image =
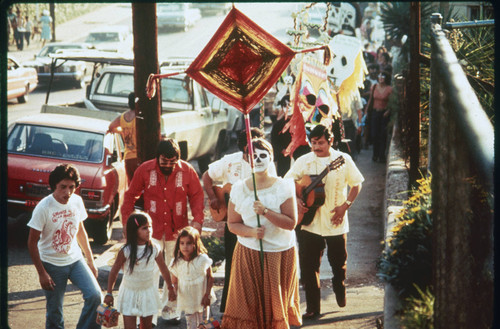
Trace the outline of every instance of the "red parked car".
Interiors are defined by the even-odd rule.
[[[84,223],[89,235],[98,244],[105,244],[111,235],[112,222],[119,212],[127,182],[122,155],[123,143],[120,135],[106,132],[110,121],[105,120],[64,114],[41,113],[17,120],[9,126],[7,147],[8,151],[8,200],[9,210],[26,211],[31,212],[37,203],[45,196],[51,193],[48,181],[49,174],[59,163],[71,163],[77,167],[81,176],[81,183],[76,193],[82,196],[89,217]]]
[[[34,68],[26,67],[22,66],[14,57],[8,56],[7,71],[8,80],[7,81],[7,99],[10,100],[16,98],[19,103],[27,103],[29,93],[34,90],[37,86],[38,82],[37,72]]]

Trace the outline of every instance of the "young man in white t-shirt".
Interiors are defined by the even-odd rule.
[[[33,211],[32,217],[28,224],[30,231],[28,241],[28,249],[39,276],[40,284],[46,296],[46,328],[64,328],[63,307],[63,300],[68,279],[82,291],[84,300],[84,306],[76,328],[89,329],[102,327],[95,322],[96,310],[102,299],[101,289],[97,281],[97,271],[83,223],[87,216],[82,198],[74,193],[80,182],[80,177],[78,171],[74,166],[67,164],[60,164],[49,174],[49,184],[53,193],[42,199]],[[87,260],[85,263],[82,253],[82,248]]]

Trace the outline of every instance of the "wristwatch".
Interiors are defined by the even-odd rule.
[[[348,200],[345,201],[345,202],[348,206],[349,208],[352,204],[352,201]]]
[[[266,207],[263,212],[263,215],[266,215],[268,213],[268,209]]]

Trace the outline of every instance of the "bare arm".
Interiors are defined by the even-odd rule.
[[[165,263],[163,255],[163,252],[160,251],[158,255],[155,260],[165,281],[164,288],[165,290],[165,286],[167,287],[168,291],[169,300],[173,301],[173,300],[177,299],[175,297],[175,292],[172,283],[171,275],[166,264]]]
[[[108,305],[113,305],[113,298],[112,293],[119,271],[123,266],[126,260],[125,256],[124,255],[123,249],[121,249],[118,253],[115,261],[109,273],[108,280],[107,290],[107,294],[104,299],[104,303]]]
[[[343,204],[334,208],[331,212],[333,215],[331,219],[332,224],[335,225],[339,225],[343,220],[345,213],[350,206],[346,203],[344,202]],[[351,187],[351,188],[347,197],[347,201],[354,202],[362,188],[362,184],[361,184]]]
[[[253,237],[257,239],[263,239],[265,227],[255,228],[251,227],[244,224],[241,215],[235,211],[234,207],[234,203],[230,201],[228,207],[228,229],[233,233],[240,236],[247,237]]]
[[[172,300],[175,300],[177,295],[178,287],[178,279],[175,275],[171,274],[171,278],[172,284],[174,291],[174,299]],[[169,295],[169,299],[170,301],[170,297]]]
[[[208,173],[206,170],[202,176],[203,187],[209,199],[209,203],[210,207],[216,210],[220,209],[220,205],[218,200],[214,192],[213,187],[213,181],[209,174]]]
[[[90,247],[87,234],[82,220],[82,222],[80,222],[77,234],[77,240],[87,260],[89,267],[96,278],[98,277],[98,272],[96,267],[95,264],[92,251]]]
[[[120,125],[120,121],[121,115],[119,115],[111,122],[108,128],[108,131],[112,133],[120,133],[122,130]]]
[[[259,201],[255,201],[254,206],[254,211],[258,214],[267,218],[271,222],[278,227],[288,230],[293,230],[297,223],[296,213],[297,213],[296,209],[297,205],[292,198],[288,198],[280,207],[280,212],[276,212],[271,210],[267,208]]]
[[[32,260],[38,273],[40,285],[41,285],[42,289],[47,290],[54,290],[55,284],[50,276],[46,271],[44,267],[40,258],[39,250],[37,244],[40,238],[41,232],[35,229],[31,228],[30,229],[28,240],[28,249]]]
[[[211,267],[210,265],[207,269],[206,273],[207,277],[207,284],[206,291],[202,299],[201,304],[204,306],[209,306],[210,304],[210,293],[213,286],[214,280]]]

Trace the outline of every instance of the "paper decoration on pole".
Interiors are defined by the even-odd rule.
[[[186,71],[195,80],[219,98],[239,109],[244,113],[248,113],[265,95],[293,59],[295,52],[268,33],[234,7],[215,34],[203,50]]]
[[[337,110],[335,103],[333,101],[327,78],[326,66],[317,59],[311,56],[306,56],[302,61],[300,70],[302,71],[302,78],[299,82],[301,83],[301,92],[298,100],[293,100],[299,102],[299,107],[303,115],[305,122],[311,124],[323,124],[330,127],[332,120]]]
[[[324,63],[330,63],[331,54],[327,45],[296,51],[289,48],[260,27],[238,10],[233,7],[217,31],[202,51],[185,72],[205,88],[215,95],[245,114],[250,112],[255,105],[261,100],[277,80],[296,54],[324,50]],[[166,74],[150,74],[146,88],[146,92],[149,98],[154,97],[157,80],[180,73],[181,72]]]
[[[329,44],[335,56],[327,67],[328,79],[331,85],[332,92],[337,95],[334,98],[341,112],[350,115],[352,100],[359,97],[359,88],[363,88],[365,76],[368,72],[363,57],[361,43],[357,38],[338,34],[334,37]]]

